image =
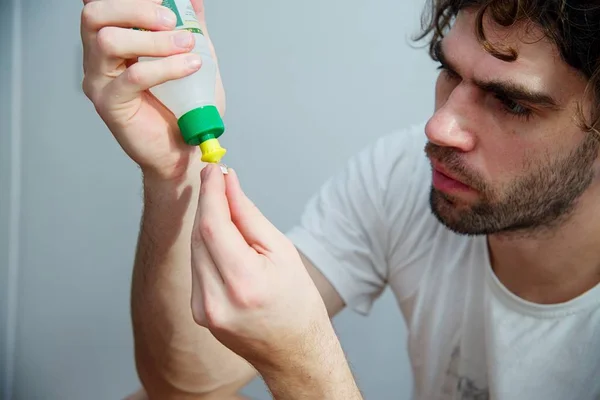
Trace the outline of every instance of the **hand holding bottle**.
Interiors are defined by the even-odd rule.
[[[195,44],[194,35],[188,31],[173,31],[177,23],[176,15],[172,10],[161,5],[162,0],[84,0],[81,25],[81,33],[84,52],[84,71],[83,90],[126,153],[141,167],[145,174],[164,179],[177,179],[185,173],[190,163],[199,157],[197,148],[186,144],[181,136],[176,116],[151,94],[150,89],[164,83],[191,75],[203,67],[201,57],[191,52]],[[211,41],[206,34],[203,0],[192,0],[195,12],[210,47],[214,61],[216,57]],[[217,67],[217,79],[215,87],[215,97],[217,107],[222,115],[225,107],[225,94]],[[159,58],[138,63],[141,57]]]

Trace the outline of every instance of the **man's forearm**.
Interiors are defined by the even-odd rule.
[[[280,363],[277,367],[271,366],[259,367],[258,369],[271,392],[275,400],[362,400],[362,396],[353,376],[340,344],[332,329],[327,334],[322,336],[316,344],[308,348],[294,358]]]
[[[178,183],[144,178],[144,209],[133,275],[131,304],[137,369],[143,384],[151,398],[171,399],[198,398],[198,394],[214,392],[233,393],[254,376],[254,371],[249,364],[222,345],[205,329],[197,325],[193,319],[190,305],[191,289],[191,259],[190,250],[191,232],[198,199],[199,183],[199,166],[196,173],[190,171],[190,177]]]

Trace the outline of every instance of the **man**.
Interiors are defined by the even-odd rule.
[[[133,277],[132,311],[137,367],[146,395],[152,399],[235,399],[237,391],[259,373],[277,399],[358,399],[362,398],[328,319],[347,306],[365,314],[388,283],[393,290],[408,324],[410,357],[415,377],[415,399],[597,399],[600,395],[600,184],[599,174],[600,58],[600,3],[559,0],[432,1],[430,21],[422,37],[430,37],[432,56],[442,64],[436,87],[435,111],[426,124],[383,137],[350,161],[344,172],[328,181],[309,203],[300,225],[285,236],[274,228],[243,194],[234,170],[225,176],[216,166],[201,166],[195,150],[182,144],[174,119],[146,90],[151,86],[195,72],[198,60],[187,54],[193,44],[185,33],[172,33],[173,16],[155,0],[87,0],[82,15],[85,73],[84,90],[124,150],[143,170],[145,205]],[[167,56],[160,61],[134,63],[139,55]],[[219,80],[219,108],[224,113],[224,92]],[[204,24],[202,0],[193,3]],[[146,28],[148,32],[129,30],[131,26]]]

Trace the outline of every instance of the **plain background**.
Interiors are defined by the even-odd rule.
[[[0,297],[0,371],[2,380],[0,385],[4,385],[7,375],[8,347],[7,336],[9,325],[8,318],[8,275],[10,223],[9,223],[11,171],[11,159],[10,155],[11,133],[11,74],[7,73],[11,68],[12,35],[11,12],[10,2],[0,2],[0,108]],[[0,391],[0,398],[2,398],[3,391]]]
[[[82,76],[79,25],[82,2],[77,0],[0,0],[0,267],[0,321],[2,394],[5,398],[11,385],[14,399],[24,400],[119,399],[137,388],[129,313],[130,277],[142,202],[139,170],[122,152],[80,89]],[[206,0],[209,29],[217,48],[228,97],[227,131],[221,142],[230,150],[225,161],[238,170],[244,189],[266,215],[284,232],[296,223],[306,201],[328,177],[343,166],[347,158],[382,135],[425,120],[432,111],[435,69],[425,50],[411,45],[410,37],[418,31],[424,0],[304,0]],[[406,355],[406,333],[394,297],[387,291],[367,319],[345,310],[334,322],[366,400],[409,399],[412,388],[412,378]],[[255,399],[270,398],[258,379],[245,392]],[[21,40],[21,58],[14,60],[13,51]],[[20,22],[12,19],[14,7],[21,7]]]

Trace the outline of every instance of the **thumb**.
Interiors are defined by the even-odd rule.
[[[217,81],[216,102],[221,115],[223,116],[225,112],[225,96],[219,65],[219,61],[217,56],[215,47],[209,35],[206,20],[204,2],[203,0],[190,0],[196,14],[197,18],[203,32],[204,37],[207,39],[211,55],[217,66]]]
[[[216,52],[208,31],[205,14],[204,0],[191,0],[191,2],[202,30],[204,36],[208,41],[212,57],[218,64],[218,58],[217,60]]]
[[[206,23],[205,12],[204,1],[202,0],[191,0],[191,3],[193,7],[199,22],[202,26],[203,30],[206,29]]]
[[[190,0],[196,14],[197,19],[203,32],[203,36],[208,40],[209,45],[213,58],[217,61],[215,49],[209,34],[208,31],[206,20],[204,2],[203,0]]]
[[[260,211],[256,206],[245,194],[242,189],[236,172],[232,168],[226,176],[226,195],[228,199],[232,221],[236,226],[249,245],[254,247],[256,251],[260,253],[277,249],[285,237]]]

